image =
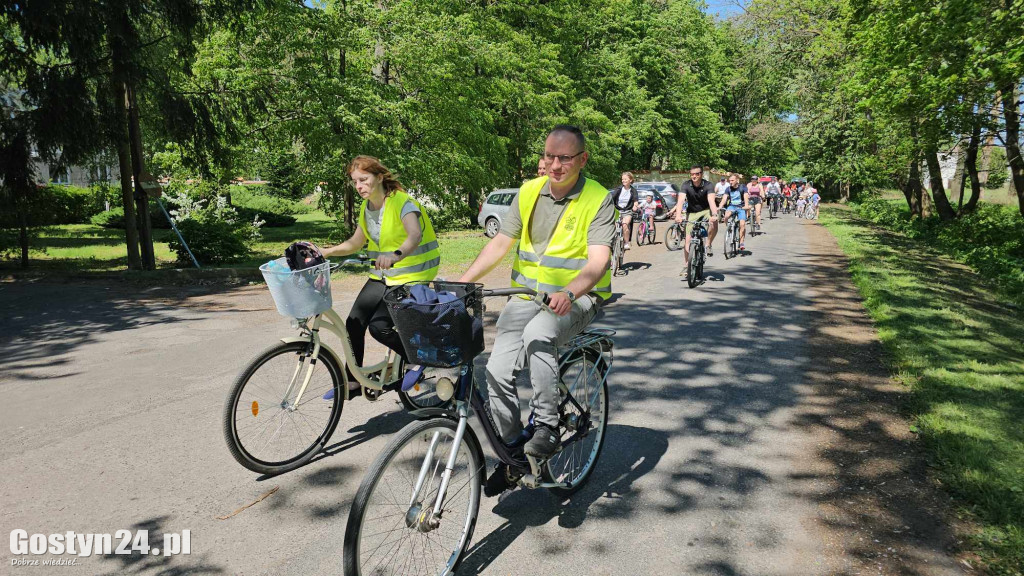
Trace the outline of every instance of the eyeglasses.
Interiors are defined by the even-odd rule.
[[[693,176],[702,176],[703,174],[703,172],[690,172],[690,175]]]
[[[544,155],[544,159],[548,164],[553,163],[555,159],[558,159],[560,163],[564,165],[569,163],[577,157],[584,153],[584,151],[581,151],[573,155],[556,155],[545,152]]]

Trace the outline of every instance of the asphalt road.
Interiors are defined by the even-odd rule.
[[[0,531],[107,533],[148,528],[152,543],[166,533],[191,532],[191,555],[172,556],[119,555],[79,557],[66,574],[340,574],[343,535],[349,507],[363,472],[388,437],[410,421],[392,394],[373,404],[360,399],[348,403],[326,455],[291,473],[264,479],[236,465],[222,440],[221,410],[232,379],[253,355],[290,331],[287,321],[278,316],[264,287],[140,290],[106,284],[0,283],[0,463]],[[627,251],[628,274],[612,279],[616,298],[597,325],[617,329],[607,445],[586,488],[564,502],[543,491],[514,491],[498,499],[484,499],[472,547],[461,574],[855,574],[825,527],[819,496],[829,490],[831,462],[817,456],[821,437],[797,421],[797,413],[817,401],[806,374],[813,366],[806,342],[816,309],[807,295],[813,256],[806,249],[814,223],[788,217],[765,224],[767,234],[748,240],[746,255],[726,261],[719,241],[706,269],[713,279],[692,290],[678,276],[683,257],[659,244]],[[12,565],[11,549],[0,547],[0,573],[36,574],[49,568]],[[359,281],[335,284],[336,309],[346,311]],[[935,574],[949,572],[948,557],[926,550]],[[276,488],[276,492],[227,520],[218,520]],[[491,281],[502,285],[506,272],[498,272]]]

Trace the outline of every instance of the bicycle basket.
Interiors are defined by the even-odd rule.
[[[454,367],[468,363],[484,349],[482,316],[483,312],[481,284],[435,281],[418,288],[414,285],[403,285],[392,288],[385,294],[384,299],[403,344],[409,362],[436,367]],[[423,298],[426,287],[443,297],[438,299]]]
[[[290,270],[285,257],[283,257],[259,266],[278,311],[281,315],[291,318],[309,318],[332,308],[332,297],[330,287],[330,272],[331,266],[329,261],[301,270]]]

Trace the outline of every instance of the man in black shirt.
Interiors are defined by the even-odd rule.
[[[712,244],[718,229],[718,223],[717,218],[711,217],[718,212],[718,207],[713,184],[703,178],[703,166],[692,166],[689,172],[690,180],[682,184],[681,197],[670,215],[675,217],[676,223],[682,223],[684,219],[689,220],[692,213],[694,221],[706,212],[709,214],[709,236],[706,245],[706,253],[708,257],[712,257]],[[689,270],[689,253],[691,234],[687,233],[685,237],[684,258],[685,265],[684,270]]]

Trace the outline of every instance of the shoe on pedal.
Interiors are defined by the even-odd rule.
[[[555,428],[543,423],[538,423],[533,436],[524,446],[524,452],[528,455],[538,458],[547,459],[556,453],[560,445],[560,436],[559,431]]]
[[[492,473],[485,481],[483,490],[486,497],[492,497],[497,496],[506,491],[515,487],[520,476],[510,474],[508,465],[501,461]]]

